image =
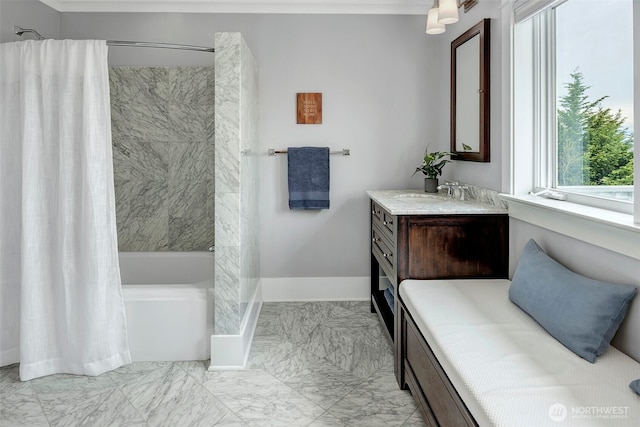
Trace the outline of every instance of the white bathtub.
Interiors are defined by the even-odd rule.
[[[213,333],[214,263],[214,254],[210,252],[121,252],[119,255],[127,322],[129,345],[133,361],[159,361],[204,360],[210,358],[210,340]]]

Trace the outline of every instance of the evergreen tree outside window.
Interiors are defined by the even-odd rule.
[[[606,8],[599,2],[570,0],[554,8],[555,54],[556,109],[555,186],[559,189],[599,197],[632,201],[634,180],[633,137],[633,43],[632,0],[608,0]],[[607,19],[601,12],[610,7],[615,8],[615,19]]]

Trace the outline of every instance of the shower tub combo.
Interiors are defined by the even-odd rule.
[[[214,281],[215,261],[213,252],[120,252],[119,256],[125,306],[130,351],[133,361],[164,361],[205,360],[209,358],[211,349],[210,338],[213,333],[214,317]]]
[[[227,246],[239,255],[230,261],[231,274],[223,278],[227,287],[238,288],[240,295],[252,295],[247,310],[241,310],[245,305],[238,303],[230,313],[219,312],[220,318],[229,315],[233,318],[225,334],[214,335],[214,284],[215,260],[213,252],[120,252],[119,256],[130,353],[134,361],[212,360],[212,366],[232,367],[243,366],[246,361],[261,304],[261,295],[257,280],[248,280],[246,287],[238,278],[243,275],[256,279],[259,275],[258,263],[249,261],[259,259],[259,245],[257,241],[257,191],[259,180],[257,157],[245,154],[258,151],[258,70],[255,59],[239,33],[215,33],[216,48],[177,44],[106,40],[107,46],[173,49],[216,53],[215,61],[221,60],[223,65],[214,67],[215,90],[202,103],[212,98],[214,102],[213,116],[205,114],[202,126],[195,126],[205,136],[197,140],[203,146],[216,141],[214,156],[224,168],[215,168],[214,180],[232,175],[242,186],[242,197],[234,191],[220,194],[221,206],[216,211],[228,213],[224,227],[215,226],[215,237],[224,243],[239,235],[248,248],[244,258],[240,259],[241,249],[236,245]],[[123,140],[114,142],[114,157],[131,159],[132,148],[126,144],[142,134],[157,135],[158,129],[135,129],[139,123],[150,124],[146,114],[139,120],[131,120],[131,112],[137,109],[124,107],[135,100],[133,88],[126,88],[120,98],[114,95],[120,81],[117,74],[110,73],[110,93],[112,100],[111,123]],[[150,160],[138,173],[146,177],[150,170],[158,171],[150,166],[157,156],[148,150],[153,144],[166,145],[164,140],[147,142],[132,158]],[[241,130],[249,145],[240,147],[238,139],[228,138],[229,129]],[[32,33],[37,39],[44,39],[37,31],[14,26],[14,34]],[[157,79],[175,75],[162,70],[145,73]],[[117,182],[129,181],[126,168],[136,167],[131,161],[126,167],[118,166],[113,171],[124,171],[125,176]],[[189,127],[186,138],[179,137],[175,142],[180,143],[193,138],[193,129]],[[216,94],[239,93],[237,99],[219,98]],[[184,98],[180,91],[162,92],[162,96],[174,95]],[[240,223],[241,211],[247,211],[245,228]],[[193,104],[197,112],[210,113],[199,104]],[[182,116],[195,117],[200,115],[181,110]],[[207,126],[215,121],[215,138]],[[166,124],[159,122],[159,132],[164,135]],[[156,218],[146,212],[139,218]],[[240,162],[249,162],[250,167],[240,167]],[[147,96],[158,93],[144,89]],[[155,173],[148,179],[153,183],[157,177]],[[174,87],[162,80],[163,87]],[[156,204],[149,204],[150,208],[157,210]],[[187,78],[193,83],[193,72]],[[238,68],[242,70],[241,75],[234,72]],[[208,148],[203,151],[207,156],[210,152]],[[216,339],[222,346],[213,345]],[[137,76],[131,81],[140,82]]]

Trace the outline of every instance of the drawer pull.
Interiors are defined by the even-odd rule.
[[[380,240],[380,238],[373,237],[372,240],[374,243],[377,242],[381,241]]]
[[[383,253],[383,257],[388,258],[394,257],[393,256],[393,254],[391,254]]]

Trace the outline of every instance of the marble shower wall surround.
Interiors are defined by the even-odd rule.
[[[114,171],[119,251],[204,251],[214,242],[214,67],[110,67],[110,82]]]
[[[259,266],[258,193],[258,71],[256,61],[240,33],[215,33],[216,62],[215,71],[215,131],[216,215],[215,220],[216,244],[215,335],[238,335],[249,302],[255,293],[260,275]]]

